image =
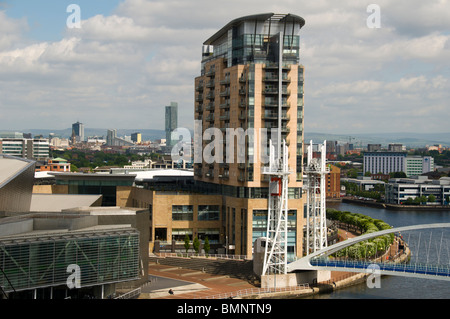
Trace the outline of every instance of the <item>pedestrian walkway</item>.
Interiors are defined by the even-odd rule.
[[[213,275],[194,270],[179,268],[171,266],[156,264],[150,264],[148,272],[150,281],[143,287],[139,299],[188,299],[203,298],[224,293],[236,292],[245,289],[258,288],[244,280],[221,275]],[[169,294],[170,288],[173,292],[173,295]]]

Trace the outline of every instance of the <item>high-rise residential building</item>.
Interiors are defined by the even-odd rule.
[[[291,14],[277,14],[269,13],[243,17],[231,21],[203,43],[201,67],[201,75],[195,78],[195,107],[196,135],[193,140],[197,147],[194,156],[194,177],[197,183],[203,185],[205,190],[211,191],[217,189],[224,195],[223,205],[226,234],[229,244],[243,254],[248,254],[254,241],[265,234],[268,208],[269,182],[268,176],[263,174],[263,169],[267,164],[267,149],[270,138],[277,145],[278,137],[286,141],[288,148],[288,162],[291,173],[289,177],[289,227],[288,252],[292,255],[301,253],[302,242],[303,204],[302,199],[303,97],[304,68],[300,63],[300,30],[305,23],[304,18]],[[214,131],[214,150],[209,152],[212,141],[207,138],[210,128],[219,129]],[[231,134],[240,132],[248,133],[240,142]],[[205,158],[206,153],[213,155],[214,161]]]
[[[84,141],[84,124],[77,121],[76,123],[72,124],[72,137],[76,139],[75,140],[76,142],[80,142]]]
[[[173,132],[178,126],[178,104],[175,102],[171,102],[170,105],[165,107],[165,124],[166,142],[166,146],[168,147],[172,147],[176,144],[177,140],[173,137]]]

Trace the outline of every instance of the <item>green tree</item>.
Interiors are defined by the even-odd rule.
[[[198,254],[200,245],[200,242],[196,236],[193,241],[193,246],[194,250],[196,253],[197,254]]]
[[[204,243],[204,247],[205,255],[208,257],[210,249],[210,245],[208,237],[206,237]]]
[[[184,240],[184,247],[186,251],[187,254],[190,247],[190,240],[188,234],[186,234]]]
[[[436,200],[436,199],[435,195],[431,194],[428,196],[428,202],[435,202]]]

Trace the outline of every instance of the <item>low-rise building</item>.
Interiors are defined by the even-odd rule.
[[[386,203],[395,204],[403,204],[407,202],[410,197],[413,200],[424,196],[428,198],[433,195],[435,201],[429,204],[449,205],[450,187],[450,177],[444,177],[438,180],[431,180],[426,176],[420,176],[416,178],[399,178],[391,179],[386,185],[386,190],[385,197]]]
[[[36,166],[36,172],[52,171],[53,172],[71,172],[71,167],[70,169],[71,164],[65,159],[61,158],[53,158],[55,159],[50,159],[46,162],[43,164],[37,163]]]

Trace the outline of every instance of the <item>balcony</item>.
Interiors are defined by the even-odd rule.
[[[221,83],[219,84],[223,85],[230,84],[230,79],[231,78],[227,77],[219,82]]]
[[[212,102],[211,102],[207,104],[206,109],[208,111],[214,111],[215,109],[215,104]]]
[[[215,96],[214,91],[210,91],[206,96],[206,98],[211,100],[215,99]]]
[[[230,88],[226,88],[225,90],[220,92],[220,96],[223,97],[229,96],[230,94]]]
[[[201,102],[199,101],[203,101],[203,94],[199,94],[196,98],[196,101]]]
[[[272,87],[268,87],[263,90],[263,94],[268,94],[266,95],[273,94],[278,94],[279,91],[278,88]],[[284,95],[288,95],[290,94],[290,90],[283,88],[282,90],[282,94]]]
[[[264,67],[264,69],[277,70],[279,67],[278,63],[266,63]],[[282,69],[285,70],[290,70],[291,68],[291,66],[289,65],[282,65]]]
[[[224,120],[228,120],[230,119],[230,115],[229,112],[226,112],[220,116],[220,120],[222,121]]]
[[[269,74],[271,73],[264,75],[263,81],[268,82],[278,82],[279,76],[278,78],[278,74]],[[282,79],[283,82],[290,83],[290,77],[289,77],[285,74],[283,74]]]
[[[213,80],[211,80],[206,83],[206,87],[211,88],[215,86],[215,81]]]
[[[215,113],[213,113],[209,114],[206,118],[206,121],[210,122],[214,122],[215,119],[214,114]]]
[[[266,108],[278,107],[278,101],[274,100],[268,100],[270,101],[265,101],[263,102],[263,106]],[[285,108],[290,108],[290,103],[283,101],[282,103],[282,107]]]
[[[230,107],[230,103],[228,99],[226,102],[220,104],[220,109],[225,109]]]

